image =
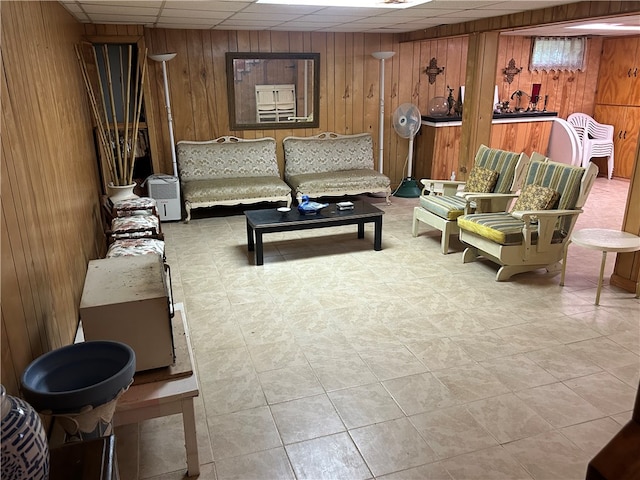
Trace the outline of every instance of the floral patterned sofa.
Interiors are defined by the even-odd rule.
[[[385,192],[387,204],[391,195],[390,178],[374,170],[374,157],[372,136],[368,133],[349,135],[341,135],[330,132],[326,132],[312,137],[286,137],[283,142],[285,161],[285,180],[291,187],[298,201],[305,195],[314,198],[329,196],[342,196]]]
[[[179,141],[176,146],[179,174],[186,213],[186,222],[190,221],[191,209],[223,205],[252,204],[262,202],[286,202],[287,207],[292,204],[291,188],[281,179],[278,167],[276,153],[276,142],[274,138],[268,137],[257,139],[242,139],[230,136],[225,136],[211,141]]]

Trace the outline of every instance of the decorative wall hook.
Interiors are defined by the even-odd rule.
[[[507,83],[511,84],[513,80],[515,75],[519,74],[523,69],[523,67],[516,67],[515,61],[513,57],[509,62],[507,67],[503,69],[503,72],[505,76],[505,81],[506,79]]]
[[[368,99],[373,98],[374,94],[373,92],[374,88],[374,85],[372,84],[371,83],[367,96]]]
[[[419,91],[420,84],[419,82],[415,84],[413,93],[412,94],[412,98],[418,98],[420,94]]]
[[[435,82],[436,76],[442,73],[445,69],[445,67],[438,67],[437,60],[434,56],[429,62],[429,66],[425,69],[425,73],[426,73],[429,79],[429,83],[432,84]]]

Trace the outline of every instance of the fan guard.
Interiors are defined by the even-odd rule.
[[[409,139],[409,145],[407,175],[394,193],[394,196],[409,198],[414,198],[419,197],[421,193],[416,181],[412,177],[413,141],[421,126],[421,115],[417,106],[410,103],[403,103],[394,111],[393,118],[393,128],[400,137]]]

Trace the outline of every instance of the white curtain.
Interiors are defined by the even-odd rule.
[[[533,45],[530,64],[530,70],[570,70],[568,71],[582,70],[584,66],[584,60],[586,48],[586,37],[535,37],[533,41]]]

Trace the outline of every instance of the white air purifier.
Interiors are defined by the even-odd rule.
[[[161,221],[181,220],[180,184],[178,177],[169,175],[153,175],[147,178],[147,184],[149,196],[156,200],[158,212]]]

